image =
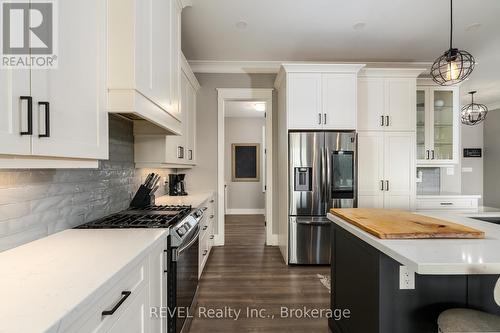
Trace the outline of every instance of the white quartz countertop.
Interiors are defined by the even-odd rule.
[[[156,198],[155,203],[159,205],[190,205],[194,208],[198,207],[204,202],[210,198],[214,193],[213,191],[209,191],[191,192],[188,191],[188,196],[171,196],[167,195]]]
[[[70,229],[4,252],[0,253],[0,333],[58,332],[64,317],[84,307],[115,283],[114,278],[136,260],[141,260],[153,246],[167,238],[168,229],[108,229],[104,230]]]
[[[500,225],[475,220],[463,215],[449,212],[419,212],[419,214],[434,217],[468,226],[485,232],[485,239],[430,239],[392,240],[380,239],[339,218],[328,213],[328,217],[331,221],[362,240],[419,274],[456,275],[483,274],[500,274]]]

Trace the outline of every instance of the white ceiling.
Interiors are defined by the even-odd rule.
[[[281,0],[193,0],[193,6],[183,10],[183,50],[188,60],[221,60],[242,61],[249,60],[272,61],[312,61],[431,62],[447,49],[449,36],[449,0],[443,0]],[[478,64],[469,81],[463,84],[462,95],[471,89],[478,90],[477,100],[484,103],[495,103],[500,102],[500,7],[500,0],[454,0],[455,39],[454,46],[472,53]],[[239,21],[247,22],[247,27],[243,29],[236,27]],[[467,30],[468,25],[481,23],[479,28]],[[364,28],[356,30],[354,26],[359,23],[366,23]]]
[[[255,104],[257,103],[261,104],[262,103],[251,101],[226,101],[225,104],[225,117],[253,118],[264,118],[264,112],[255,110]]]

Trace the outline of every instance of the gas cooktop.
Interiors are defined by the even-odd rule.
[[[93,221],[77,227],[77,229],[103,229],[126,228],[167,228],[183,220],[192,211],[191,206],[158,206],[155,205],[141,208],[134,208]]]

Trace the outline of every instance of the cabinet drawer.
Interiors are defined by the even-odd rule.
[[[472,211],[478,209],[478,200],[473,198],[442,198],[438,199],[417,199],[417,210],[468,210]]]
[[[84,312],[75,323],[70,326],[67,332],[79,332],[83,333],[96,332],[108,332],[121,315],[126,311],[133,301],[142,291],[145,287],[147,279],[147,259],[146,259],[122,275],[122,279],[114,284],[111,290],[101,293],[104,295],[91,304]],[[119,306],[113,314],[104,316],[102,311],[108,311],[113,309],[123,299],[123,303]],[[123,292],[130,292],[129,297]]]

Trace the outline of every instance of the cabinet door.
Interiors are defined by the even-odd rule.
[[[170,39],[171,47],[171,55],[170,57],[171,61],[169,77],[171,78],[171,89],[170,94],[171,104],[171,109],[170,113],[175,117],[180,120],[185,117],[182,113],[188,110],[184,110],[180,107],[181,91],[183,86],[181,80],[182,75],[181,72],[181,13],[182,9],[179,5],[179,1],[167,0],[171,7],[171,35]],[[162,13],[158,13],[162,17]]]
[[[147,294],[146,292],[147,288],[142,288],[135,297],[128,305],[114,324],[106,333],[144,333],[149,332],[149,311]]]
[[[429,114],[429,94],[430,92],[428,88],[418,88],[416,96],[416,136],[417,148],[416,152],[417,156],[417,160],[425,162],[430,157],[429,138],[429,128],[431,121]]]
[[[384,132],[362,132],[358,134],[358,207],[363,208],[383,208],[383,203],[384,193],[382,189],[382,182],[384,174],[383,170],[384,166]]]
[[[165,163],[176,164],[182,164],[186,163],[189,157],[188,155],[187,140],[189,133],[189,93],[189,88],[190,84],[186,76],[182,73],[180,80],[180,91],[181,95],[180,102],[180,107],[181,111],[180,113],[182,124],[182,135],[170,135],[166,136],[166,148]]]
[[[106,78],[106,2],[98,0],[81,1],[73,0],[58,1],[59,37],[59,45],[58,68],[46,70],[37,69],[32,71],[32,85],[34,124],[33,155],[78,158],[108,159],[108,115],[105,108],[106,92],[105,82]],[[50,137],[37,137],[48,132],[45,126],[46,108],[39,102],[48,102],[50,111]]]
[[[357,124],[358,130],[381,130],[385,129],[382,116],[385,114],[384,94],[385,91],[384,80],[377,78],[360,78],[358,81],[358,87]]]
[[[196,164],[196,103],[197,93],[195,88],[189,83],[187,91],[188,99],[188,124],[187,151],[187,162],[190,164]]]
[[[322,101],[321,103],[322,90],[321,88],[322,82],[322,75],[319,73],[290,73],[288,77],[288,123],[290,129],[323,129]]]
[[[389,125],[386,120],[386,129],[400,131],[414,131],[416,118],[415,112],[416,104],[415,106],[416,83],[416,79],[394,78],[386,79],[385,87],[386,109],[387,107],[386,113],[389,117]]]
[[[431,96],[431,117],[432,121],[429,141],[432,143],[430,159],[434,161],[454,163],[458,160],[459,117],[458,112],[458,91],[447,88],[433,88]]]
[[[384,180],[386,181],[384,199],[384,207],[387,209],[401,209],[410,210],[414,207],[415,193],[415,138],[415,134],[407,132],[386,132],[384,140]]]
[[[28,132],[28,101],[19,99],[22,96],[30,96],[30,69],[0,69],[0,154],[12,154],[27,155],[31,154],[31,135],[21,135],[21,132]]]
[[[322,81],[322,101],[324,129],[340,129],[351,130],[356,129],[356,99],[357,79],[355,75],[351,74],[323,74]]]

